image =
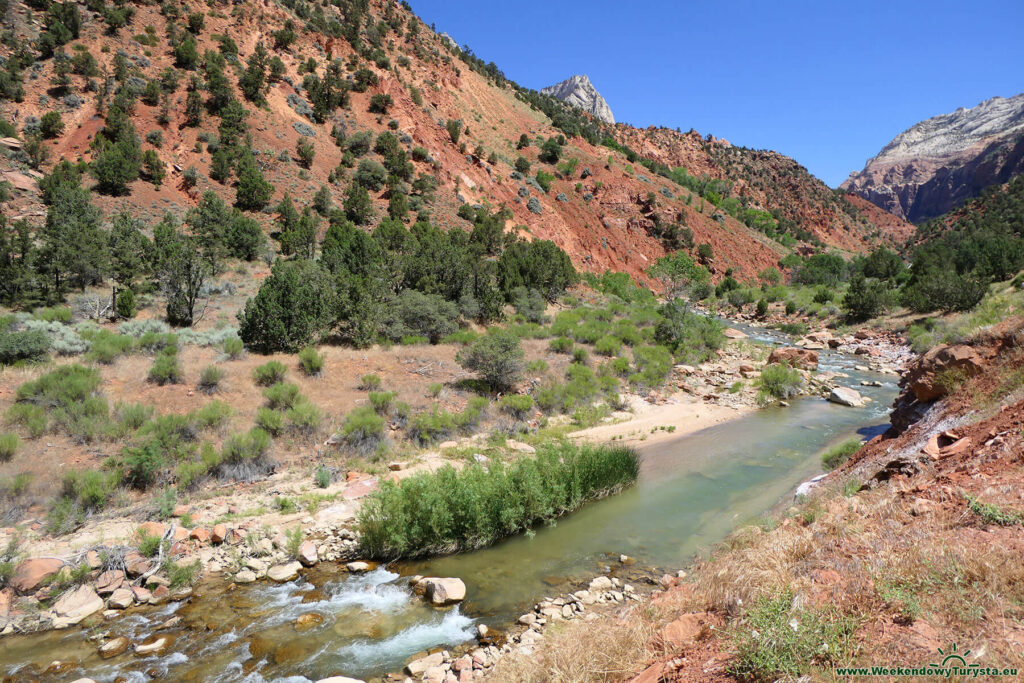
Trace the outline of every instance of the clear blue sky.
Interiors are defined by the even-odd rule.
[[[994,95],[1009,96],[1024,92],[1024,1],[865,2],[760,0],[691,3],[657,0],[568,2],[564,0],[496,2],[461,0],[410,0],[415,13],[487,61],[494,61],[513,81],[537,89],[584,72],[608,101],[618,121],[642,127],[654,124],[708,133],[748,147],[773,149],[791,156],[834,188],[898,133],[920,120],[974,105]]]

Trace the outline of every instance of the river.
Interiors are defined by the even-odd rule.
[[[796,485],[820,472],[820,452],[837,440],[858,434],[866,438],[884,429],[896,388],[896,377],[855,370],[864,359],[823,350],[819,370],[849,374],[840,382],[873,399],[863,408],[838,406],[816,397],[795,398],[789,407],[770,407],[674,440],[641,449],[642,465],[637,485],[620,494],[591,504],[553,524],[480,551],[380,569],[355,577],[320,566],[295,583],[277,585],[257,584],[230,590],[220,582],[203,583],[189,602],[134,613],[92,629],[0,638],[0,671],[27,680],[55,659],[75,664],[52,680],[70,681],[85,675],[100,681],[148,681],[157,676],[182,681],[300,682],[335,675],[371,677],[400,669],[408,657],[427,648],[458,645],[473,639],[477,622],[500,628],[541,598],[560,594],[602,572],[613,571],[627,579],[642,567],[648,572],[682,568],[699,552],[722,540],[737,525],[754,519],[791,496]],[[176,614],[181,623],[161,632],[174,641],[165,653],[142,658],[127,654],[104,661],[86,636],[106,631],[140,640]],[[467,600],[455,609],[436,611],[411,594],[403,575],[459,576],[467,583]],[[786,338],[779,333],[728,323],[763,341],[778,343]],[[324,620],[302,633],[293,624],[298,616],[315,611]],[[616,561],[621,553],[638,559],[638,565],[627,568]],[[881,380],[882,387],[860,387],[861,380]]]

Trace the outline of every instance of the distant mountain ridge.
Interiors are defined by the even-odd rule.
[[[587,75],[576,75],[554,85],[543,88],[541,93],[553,96],[560,100],[585,111],[608,124],[614,124],[615,120],[611,109],[607,102],[594,86]]]
[[[954,112],[934,117],[918,123],[898,135],[867,163],[862,171],[853,174],[840,186],[909,221],[918,222],[947,213],[991,185],[1005,182],[1024,171],[1024,93],[1009,98],[993,97],[971,108],[959,108]]]

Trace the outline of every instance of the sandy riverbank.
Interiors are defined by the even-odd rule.
[[[667,398],[664,403],[654,404],[636,396],[629,402],[633,413],[619,413],[624,417],[619,421],[600,425],[572,433],[570,438],[598,443],[615,440],[624,444],[646,447],[675,439],[742,416],[757,409],[749,405],[732,406],[712,404],[681,391]]]

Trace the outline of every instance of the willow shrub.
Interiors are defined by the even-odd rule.
[[[560,442],[539,447],[536,456],[518,459],[509,464],[491,462],[486,469],[475,463],[459,471],[451,467],[410,477],[398,483],[388,481],[364,503],[359,514],[361,551],[370,558],[387,559],[443,554],[480,548],[577,509],[588,502],[619,491],[636,480],[639,469],[638,454],[629,447],[581,445]]]

